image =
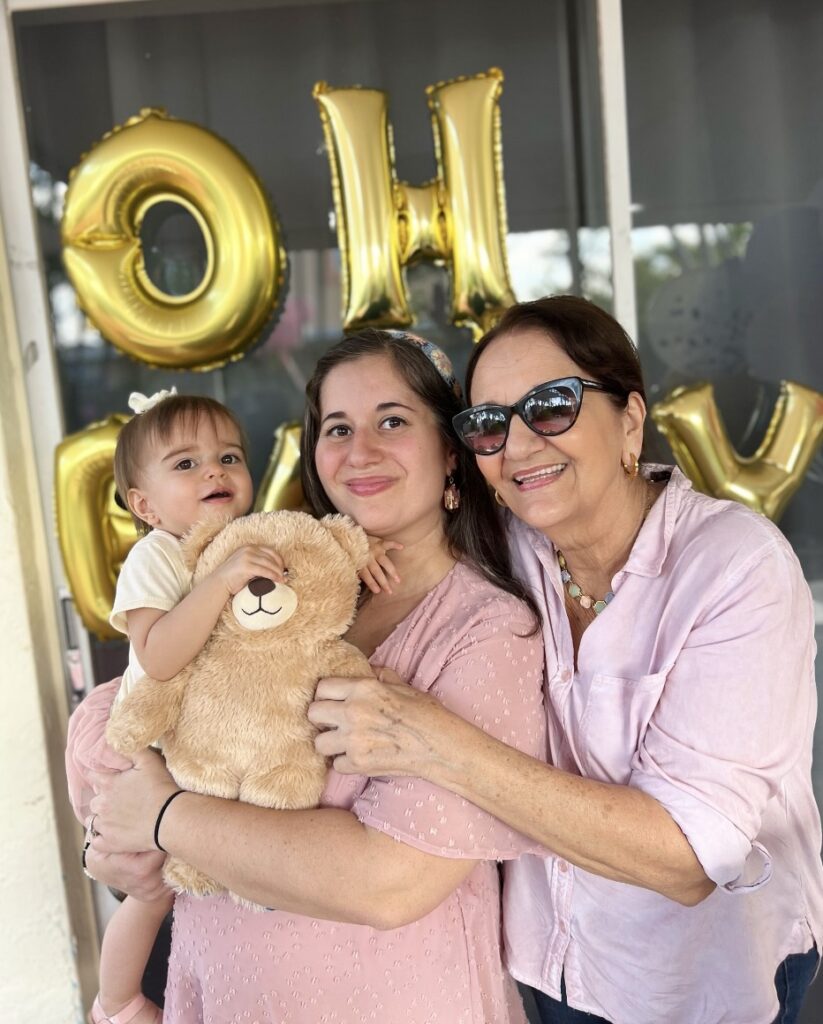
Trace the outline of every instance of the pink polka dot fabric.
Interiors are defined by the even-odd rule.
[[[322,803],[351,809],[362,821],[422,850],[446,856],[484,860],[452,894],[430,914],[410,925],[388,932],[283,913],[246,911],[225,897],[202,900],[180,896],[177,901],[165,1020],[166,1024],[448,1024],[525,1024],[519,994],[501,963],[500,900],[496,860],[514,858],[534,844],[462,799],[419,780],[343,776],[331,771]],[[502,739],[536,756],[544,756],[545,730],[542,696],[542,643],[539,636],[524,638],[533,625],[519,603],[492,587],[466,566],[458,565],[373,654],[372,664],[392,667],[418,689],[429,690],[452,709]]]
[[[433,1024],[526,1024],[518,993],[500,962],[499,899],[496,865],[487,862],[480,865],[454,894],[423,920],[397,930],[380,932],[367,927],[335,923],[275,912],[240,911],[227,897],[199,900],[180,896],[176,902],[173,948],[164,1020],[167,1024],[240,1024],[358,1024],[362,1022]]]
[[[322,804],[350,809],[367,825],[422,850],[442,856],[481,861],[462,884],[433,911],[415,923],[387,932],[274,911],[260,912],[239,907],[228,897],[177,897],[164,1022],[174,1024],[526,1024],[517,989],[502,965],[498,860],[514,859],[524,852],[539,852],[532,842],[459,797],[417,779],[343,776],[331,770]],[[542,696],[543,653],[540,635],[527,636],[533,625],[523,606],[459,563],[374,653],[371,664],[391,667],[418,689],[429,691],[455,712],[504,741],[540,758],[545,757],[545,719]],[[99,725],[81,730],[84,750],[95,749],[89,733],[99,731]]]

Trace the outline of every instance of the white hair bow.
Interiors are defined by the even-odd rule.
[[[168,397],[173,396],[177,394],[177,390],[174,385],[171,389],[165,390],[161,390],[149,396],[144,395],[138,392],[132,392],[129,397],[128,402],[129,408],[136,414],[144,413]]]

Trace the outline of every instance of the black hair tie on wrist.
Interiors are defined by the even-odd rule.
[[[164,814],[171,803],[177,796],[187,791],[183,789],[178,789],[167,798],[159,810],[155,823],[154,830],[154,842],[157,849],[162,852],[167,853],[164,847],[160,844],[159,837],[159,831]]]

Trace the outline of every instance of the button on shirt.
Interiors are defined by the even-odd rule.
[[[776,967],[788,954],[804,952],[823,938],[823,879],[820,819],[811,787],[811,748],[816,709],[814,622],[810,592],[791,547],[774,524],[741,505],[697,494],[676,468],[639,534],[625,567],[612,579],[613,601],[587,628],[579,645],[577,670],[555,550],[543,534],[512,518],[510,532],[517,574],[528,584],[542,611],[546,662],[546,705],[551,763],[583,777],[640,788],[663,805],[684,832],[716,890],[698,906],[688,908],[652,891],[599,877],[555,857],[526,856],[505,866],[504,929],[509,970],[517,978],[558,999],[564,973],[569,1005],[623,1024],[771,1024],[779,1008],[773,982]]]

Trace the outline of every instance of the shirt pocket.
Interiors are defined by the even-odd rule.
[[[665,671],[640,677],[636,679],[597,674],[592,677],[586,706],[580,721],[580,742],[578,750],[589,777],[624,785],[630,777],[632,759],[639,746],[658,701],[666,678]]]

